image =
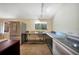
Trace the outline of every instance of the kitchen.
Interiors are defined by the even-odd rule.
[[[79,25],[78,27],[79,23],[79,19],[78,21],[79,17],[79,6],[78,8],[79,4],[77,3],[18,3],[20,4],[16,3],[9,3],[11,4],[4,3],[0,3],[0,9],[1,7],[0,12],[0,43],[2,50],[0,50],[1,52],[5,50],[5,46],[4,46],[4,50],[3,50],[2,46],[3,46],[1,42],[4,42],[4,45],[5,45],[8,44],[7,43],[5,44],[5,39],[6,41],[7,39],[6,43],[7,41],[13,40],[14,41],[12,45],[11,43],[9,41],[8,43],[9,44],[10,43],[10,44],[12,47],[7,51],[11,52],[10,51],[13,47],[14,46],[19,48],[17,48],[14,49],[15,52],[14,54],[25,55],[79,55]],[[15,49],[17,49],[17,51],[15,51]],[[8,48],[9,45],[6,47]],[[14,45],[15,44],[17,45]]]

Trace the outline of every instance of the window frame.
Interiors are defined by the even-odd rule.
[[[35,30],[47,30],[47,23],[35,23]],[[37,27],[37,25],[38,25],[38,26]]]

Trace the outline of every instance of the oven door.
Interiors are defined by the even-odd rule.
[[[56,39],[53,39],[53,54],[56,55],[74,55],[79,54],[73,50],[69,47],[62,43]]]

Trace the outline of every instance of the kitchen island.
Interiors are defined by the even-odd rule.
[[[72,38],[70,40],[69,37],[64,35],[65,34],[61,35],[61,34],[58,35],[54,33],[45,33],[48,35],[52,38],[53,42],[53,51],[52,49],[53,53],[53,54],[60,55],[79,55],[79,45],[78,47],[79,43],[78,38],[77,40]]]
[[[7,40],[0,42],[0,55],[20,55],[20,41],[18,40]]]

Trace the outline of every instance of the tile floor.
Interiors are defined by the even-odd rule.
[[[24,43],[26,44],[22,44],[20,48],[21,55],[51,55],[51,53],[47,45],[48,44],[28,44]]]

